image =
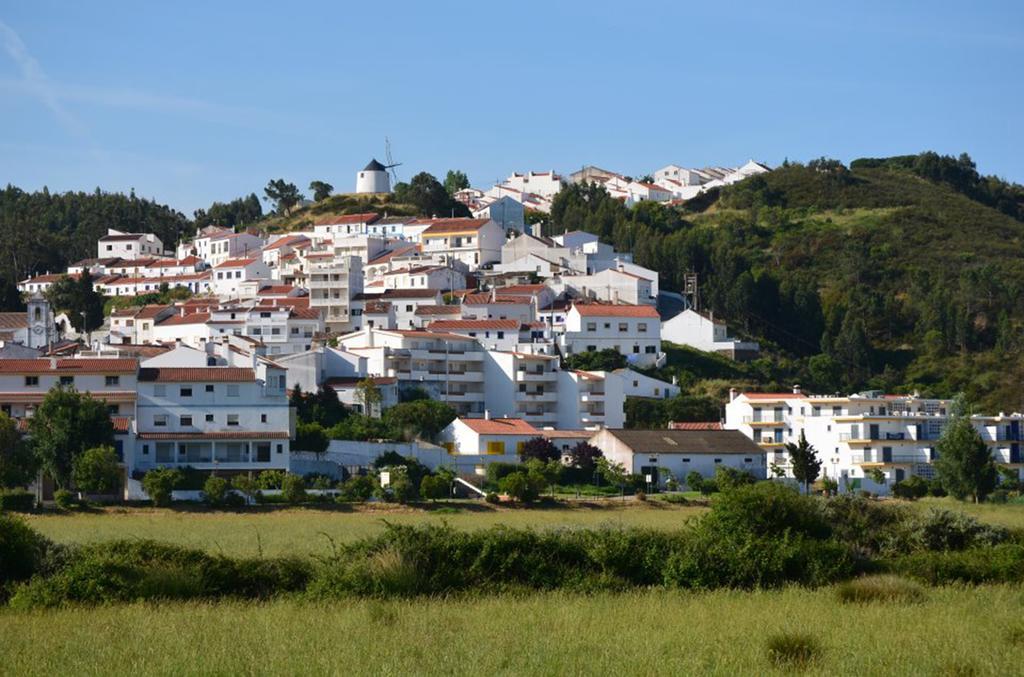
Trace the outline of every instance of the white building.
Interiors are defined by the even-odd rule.
[[[869,392],[846,396],[807,396],[796,387],[792,393],[732,393],[726,407],[726,428],[740,431],[766,450],[769,465],[775,464],[788,476],[793,476],[784,444],[798,442],[802,432],[816,449],[822,462],[822,474],[838,480],[842,490],[866,490],[881,494],[888,493],[892,484],[915,474],[928,479],[934,476],[932,462],[936,457],[938,440],[949,417],[950,401]],[[1020,470],[1021,466],[1021,422],[1024,416],[999,414],[995,416],[972,416],[971,420],[981,436],[991,447],[997,463]],[[871,469],[880,469],[886,477],[885,485],[876,483],[869,477]]]
[[[177,359],[173,351],[145,363],[139,371],[136,422],[136,440],[132,454],[125,459],[130,469],[144,470],[156,467],[190,466],[202,470],[235,471],[289,468],[289,441],[294,435],[286,389],[286,371],[267,361],[257,359],[253,368],[205,366],[205,353],[193,359],[204,363],[193,366],[161,366]]]
[[[452,456],[467,455],[487,455],[487,461],[494,462],[519,463],[518,453],[525,442],[541,436],[541,431],[526,421],[514,418],[494,417],[488,416],[479,418],[458,418],[451,423],[441,433],[442,444]]]
[[[0,410],[17,420],[31,417],[48,392],[56,386],[71,388],[105,402],[112,417],[133,417],[136,398],[136,372],[139,364],[135,359],[119,358],[37,358],[33,359],[0,359]]]
[[[687,309],[663,323],[661,327],[661,336],[662,340],[695,348],[702,351],[723,354],[735,360],[745,360],[756,359],[759,353],[759,346],[758,342],[742,341],[730,337],[726,323],[714,320],[713,316],[706,316],[691,309]]]
[[[512,229],[522,232],[526,229],[524,204],[509,196],[502,196],[479,205],[471,210],[473,217],[492,220],[506,231]]]
[[[532,193],[551,199],[560,192],[565,184],[565,180],[559,175],[553,171],[543,172],[535,172],[531,171],[524,174],[516,173],[511,174],[503,184],[521,192]]]
[[[758,479],[766,479],[767,465],[764,451],[745,436],[733,430],[643,430],[603,429],[590,439],[590,443],[602,450],[605,458],[623,465],[628,472],[647,477],[653,486],[661,486],[669,478],[664,475],[663,468],[681,483],[690,472],[698,472],[704,477],[712,477],[720,465],[748,472]]]
[[[229,260],[246,259],[258,257],[265,244],[263,239],[250,233],[244,232],[237,233],[228,231],[214,234],[205,239],[204,249],[205,253],[204,259],[211,267],[216,267]]]
[[[341,333],[349,331],[360,324],[361,320],[353,311],[352,299],[363,291],[362,259],[354,256],[332,257],[321,262],[310,263],[307,273],[307,286],[309,290],[309,307],[320,311],[323,315],[326,330],[332,333]]]
[[[460,261],[473,270],[483,265],[501,261],[501,248],[505,240],[505,231],[492,219],[472,219],[454,218],[432,220],[428,228],[424,230],[420,236],[423,255],[428,256],[440,254],[452,259]]]
[[[236,298],[242,295],[246,287],[243,283],[256,281],[259,285],[271,278],[269,266],[259,257],[226,260],[213,268],[212,290],[220,298]]]
[[[656,310],[651,306],[588,304],[573,304],[566,314],[564,332],[558,338],[563,354],[567,356],[579,353],[613,349],[621,353],[632,364],[643,367],[653,366],[662,358],[660,336],[660,319]]]
[[[98,240],[97,256],[101,258],[110,258],[115,257],[125,259],[134,259],[148,257],[162,257],[164,253],[164,247],[162,241],[152,233],[128,233],[114,229],[108,229],[107,234]]]
[[[436,289],[385,289],[381,286],[379,292],[369,293],[370,289],[353,297],[352,305],[353,321],[353,329],[357,330],[365,326],[361,317],[367,303],[374,302],[387,302],[391,304],[394,315],[395,329],[412,329],[419,328],[424,323],[418,318],[417,313],[421,308],[441,306],[443,302],[441,291]]]
[[[332,241],[338,238],[354,235],[369,235],[369,226],[381,220],[381,216],[373,212],[355,214],[326,216],[315,222],[313,228],[315,242]]]

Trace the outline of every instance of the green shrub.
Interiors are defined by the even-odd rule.
[[[500,499],[497,493],[493,492],[486,492],[484,499],[488,504],[500,504]]]
[[[208,504],[215,507],[220,506],[224,504],[229,491],[230,486],[227,480],[222,477],[212,475],[206,479],[203,488],[203,500]]]
[[[807,668],[821,657],[822,649],[819,641],[810,634],[796,632],[789,632],[769,636],[766,643],[768,660],[774,666],[778,668],[799,670]]]
[[[896,576],[888,575],[873,575],[859,578],[839,584],[836,588],[836,594],[839,601],[846,603],[871,603],[875,602],[908,603],[922,601],[925,597],[924,589],[917,582]]]
[[[230,491],[225,494],[222,504],[225,507],[233,509],[241,508],[246,506],[246,497],[236,492]]]
[[[717,497],[712,504],[711,513],[706,519],[714,530],[728,534],[747,533],[770,536],[782,535],[786,533],[801,534],[816,539],[828,538],[832,531],[824,516],[820,502],[815,499],[799,495],[796,490],[775,482],[764,482],[758,484],[738,487]]]
[[[689,501],[686,497],[681,494],[677,493],[667,493],[662,496],[662,500],[668,503],[680,505],[688,505]]]
[[[260,472],[256,479],[256,485],[258,489],[265,490],[271,490],[282,489],[286,471],[282,470],[265,470]]]
[[[444,477],[437,475],[430,475],[423,478],[420,485],[420,493],[424,499],[436,500],[448,498],[450,494],[450,482]]]
[[[990,547],[980,547],[959,551],[932,552],[927,551],[896,558],[889,562],[888,568],[895,573],[911,577],[933,585],[960,583],[978,584],[985,583],[1024,583],[1024,546],[1013,544],[1001,544]]]
[[[142,480],[142,486],[155,505],[160,506],[170,505],[173,490],[177,488],[184,480],[184,475],[180,470],[171,468],[157,468],[146,472]]]
[[[916,515],[909,520],[907,525],[908,533],[907,541],[901,549],[905,551],[915,548],[930,550],[960,550],[982,546],[989,546],[1004,542],[1009,538],[1009,532],[1001,527],[981,523],[976,518],[958,512],[933,508],[926,513]]]
[[[499,484],[500,490],[517,502],[528,503],[535,501],[544,489],[545,484],[543,477],[536,473],[517,471],[503,477]]]
[[[512,473],[521,471],[522,467],[518,464],[502,462],[498,462],[487,465],[487,483],[491,485],[498,486],[503,478]]]
[[[287,473],[282,480],[281,490],[283,499],[290,504],[297,504],[307,500],[305,485],[302,478],[298,475],[291,473]]]
[[[299,591],[305,588],[310,575],[310,567],[305,561],[294,559],[232,559],[195,550],[143,540],[110,542],[82,547],[53,575],[36,578],[16,591],[10,604],[17,608],[54,607],[72,603],[95,604],[152,600],[234,597],[249,599],[263,599],[279,593]]]
[[[373,495],[377,487],[376,483],[373,477],[368,475],[354,475],[347,480],[341,485],[338,500],[342,502],[364,502],[370,499]]]
[[[74,509],[77,505],[77,501],[73,493],[65,489],[59,489],[54,492],[54,502],[58,508],[65,511]]]
[[[947,495],[947,493],[941,482],[938,478],[934,478],[928,481],[928,492],[930,496],[937,497],[943,497]]]
[[[0,602],[4,597],[4,589],[12,582],[26,580],[41,568],[50,545],[49,541],[32,529],[19,517],[9,514],[0,513]]]
[[[1010,497],[1010,493],[1005,489],[999,488],[994,490],[985,498],[985,502],[995,504],[1006,504]]]
[[[915,500],[927,496],[929,487],[928,483],[924,478],[915,475],[903,480],[895,483],[892,487],[892,492],[895,497],[908,500]]]
[[[717,486],[719,491],[726,492],[742,486],[753,484],[756,478],[749,472],[728,466],[722,465],[718,465],[715,471],[715,476],[714,481]]]
[[[22,490],[0,490],[0,513],[5,512],[30,512],[35,509],[36,503],[36,498],[34,494],[30,492]]]

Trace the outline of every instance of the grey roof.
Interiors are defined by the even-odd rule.
[[[764,454],[763,450],[743,433],[733,430],[649,430],[609,429],[605,432],[614,436],[635,453],[731,454]]]
[[[374,158],[368,164],[363,171],[386,171],[386,167],[380,163]]]

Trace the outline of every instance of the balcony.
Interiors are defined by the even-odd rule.
[[[858,465],[891,465],[914,464],[928,464],[932,462],[927,452],[913,454],[886,454],[882,453],[862,454],[853,455],[852,462]]]
[[[541,392],[519,392],[516,400],[532,402],[553,402],[557,401],[557,393],[550,391],[545,391]]]
[[[761,416],[757,417],[748,415],[743,417],[743,423],[753,426],[764,425],[786,425],[785,415],[778,417],[769,417]]]
[[[590,393],[582,393],[579,398],[581,402],[602,402],[605,400],[605,396],[604,392],[594,392]]]
[[[554,380],[556,377],[556,373],[552,371],[537,372],[531,371],[523,371],[521,370],[517,372],[517,381],[526,382],[541,382]]]

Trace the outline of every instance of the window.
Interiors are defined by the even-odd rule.
[[[38,376],[26,376],[24,380],[25,386],[31,387],[39,385],[39,380]]]
[[[752,463],[753,461],[754,460],[750,457],[743,458],[745,463]]]
[[[505,453],[505,443],[501,441],[488,441],[486,445],[486,453],[488,454],[501,455]]]
[[[106,375],[105,378],[105,386],[115,386],[119,385],[119,376],[115,375]]]
[[[142,444],[142,454],[144,455],[148,455],[149,453],[149,446],[148,444],[144,444],[143,446]]]
[[[715,464],[720,464],[722,461],[722,459],[720,458],[715,458],[714,461]]]
[[[59,380],[61,386],[69,386],[74,384],[74,376],[61,376]]]
[[[192,397],[192,387],[180,387],[180,397]]]
[[[228,397],[239,397],[239,386],[236,384],[229,384],[226,389]]]
[[[270,457],[271,447],[270,443],[258,443],[255,445],[256,455],[256,462],[270,462]]]
[[[210,384],[206,384],[208,385],[205,385],[205,392],[208,393],[213,393],[214,391],[214,385]]]
[[[606,322],[604,323],[603,324],[603,328],[607,330],[610,329],[611,324],[610,322]]]
[[[638,331],[638,332],[643,333],[647,332],[647,323],[638,323],[637,327]]]
[[[652,345],[648,345],[650,346],[646,346],[644,352],[647,354],[655,354],[656,352],[656,347]]]
[[[193,425],[193,421],[192,416],[188,415],[189,416],[180,416],[180,427],[190,427]]]
[[[586,347],[586,351],[591,352],[596,351],[597,348],[596,345],[589,345]]]
[[[621,332],[627,332],[628,330],[628,323],[620,322],[622,323],[618,323],[618,331]]]
[[[632,351],[633,353],[637,354],[640,352],[640,348],[638,345],[634,345]]]
[[[239,426],[239,414],[227,414],[227,426]]]
[[[266,413],[263,414],[261,414],[261,423],[267,423],[268,418]]]
[[[592,322],[588,322],[586,326],[586,330],[591,332],[596,331],[597,326],[596,323]]]
[[[167,427],[168,416],[164,414],[156,414],[153,418],[153,423],[154,427]]]
[[[279,443],[276,446],[276,453],[278,454],[282,454],[283,452],[283,444]]]
[[[212,414],[206,414],[205,417],[205,421],[209,423],[215,422],[214,421],[214,415]]]

